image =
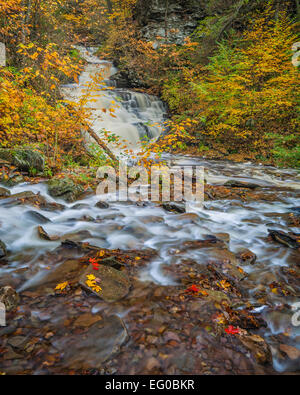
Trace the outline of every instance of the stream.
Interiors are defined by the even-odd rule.
[[[157,254],[146,267],[142,267],[138,274],[139,283],[166,288],[176,286],[180,283],[164,268],[181,265],[182,261],[188,259],[203,264],[209,259],[215,260],[220,258],[220,251],[215,249],[194,249],[180,250],[184,243],[205,240],[208,235],[223,235],[228,246],[226,258],[230,259],[242,250],[248,249],[257,256],[255,264],[244,263],[243,268],[251,284],[247,289],[249,299],[257,314],[265,321],[266,327],[261,333],[271,349],[273,360],[273,367],[276,372],[295,371],[300,368],[300,359],[283,357],[279,349],[283,335],[289,346],[300,350],[300,326],[291,325],[292,304],[300,301],[300,284],[296,280],[292,285],[286,273],[285,268],[299,268],[300,262],[299,249],[294,249],[268,239],[268,229],[300,234],[299,225],[290,222],[291,213],[299,214],[300,200],[300,177],[298,171],[291,169],[282,169],[250,163],[237,163],[209,160],[181,155],[176,156],[165,154],[164,159],[171,165],[189,165],[204,166],[206,183],[218,187],[231,180],[255,184],[260,194],[256,200],[218,198],[205,200],[204,206],[192,215],[172,213],[153,203],[143,205],[127,202],[110,202],[107,208],[94,207],[100,196],[92,195],[71,204],[49,196],[46,184],[20,184],[10,189],[11,194],[27,191],[40,194],[49,201],[65,205],[63,210],[50,211],[32,207],[26,204],[10,205],[8,199],[0,200],[0,238],[8,246],[10,253],[6,265],[0,265],[1,285],[12,284],[21,294],[40,284],[47,273],[47,256],[57,249],[63,240],[75,240],[105,249],[138,250],[154,249]],[[166,118],[166,106],[156,97],[115,87],[104,91],[92,105],[94,109],[92,113],[93,127],[96,132],[107,130],[126,140],[132,150],[138,150],[145,135],[150,139],[156,139],[161,132],[163,123]],[[77,84],[62,87],[65,97],[76,100],[80,96],[84,83],[90,81],[92,75],[103,69],[106,82],[117,70],[108,62],[100,60],[93,55],[93,50],[79,49],[88,62]],[[60,240],[54,241],[41,240],[36,229],[40,224],[49,235],[55,235]],[[282,287],[290,291],[284,296],[275,293],[268,285],[274,282],[280,283]],[[125,323],[131,307],[123,305],[117,311]],[[111,107],[112,100],[118,103],[113,117],[101,110]],[[42,368],[34,366],[33,370],[38,373]],[[97,309],[98,303],[94,303],[94,313]],[[56,311],[57,317],[65,311]],[[33,210],[41,216],[31,214]],[[265,297],[259,297],[261,291]],[[34,314],[39,315],[38,308]]]

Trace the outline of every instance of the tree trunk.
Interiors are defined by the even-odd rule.
[[[111,150],[108,147],[99,137],[91,128],[88,128],[87,132],[97,143],[105,152],[114,162],[117,162],[118,160]]]

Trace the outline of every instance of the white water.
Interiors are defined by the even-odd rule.
[[[166,107],[157,97],[145,94],[117,88],[109,89],[109,78],[115,74],[117,70],[111,63],[100,59],[93,55],[94,49],[77,46],[76,48],[80,51],[81,55],[88,63],[85,67],[79,79],[79,83],[67,85],[61,89],[66,99],[74,101],[78,101],[82,95],[86,83],[89,83],[95,75],[101,73],[104,79],[102,83],[93,90],[92,93],[101,96],[93,98],[87,106],[92,109],[91,120],[93,130],[102,138],[106,140],[102,133],[104,130],[119,137],[122,142],[130,149],[137,152],[141,146],[141,139],[157,139],[163,128],[163,123],[166,113]],[[110,148],[117,153],[121,150],[117,144],[109,143]],[[111,116],[110,109],[115,109]]]
[[[141,249],[150,247],[158,251],[158,258],[145,270],[140,274],[142,279],[166,285],[174,283],[162,271],[162,265],[179,264],[184,257],[196,259],[200,264],[206,262],[208,258],[201,250],[188,251],[179,255],[173,255],[172,251],[186,241],[203,239],[207,235],[227,232],[230,236],[230,250],[236,252],[241,247],[248,248],[258,256],[258,262],[253,266],[243,267],[249,274],[254,275],[254,284],[260,285],[270,273],[280,277],[279,268],[295,262],[295,251],[266,241],[269,228],[287,231],[287,226],[282,214],[291,212],[290,207],[300,206],[300,183],[299,174],[294,170],[254,165],[250,163],[238,164],[222,161],[206,161],[201,159],[164,155],[170,164],[192,164],[206,167],[206,180],[213,184],[222,184],[229,179],[244,180],[261,185],[266,193],[277,193],[278,198],[273,201],[234,202],[225,200],[206,202],[202,209],[197,209],[197,217],[192,221],[179,215],[172,214],[153,204],[141,208],[134,204],[112,202],[109,209],[99,209],[93,206],[100,200],[99,196],[92,196],[76,203],[84,203],[86,207],[74,209],[74,204],[65,204],[66,210],[59,212],[47,212],[24,205],[16,207],[6,207],[7,199],[0,201],[0,239],[6,243],[11,253],[7,265],[1,266],[0,275],[3,279],[18,279],[19,290],[27,289],[47,272],[43,258],[45,254],[59,246],[60,242],[47,242],[39,239],[36,228],[40,224],[51,236],[55,235],[71,239],[73,234],[83,230],[90,233],[81,235],[80,240],[104,248]],[[130,141],[132,148],[138,149],[140,142],[140,123],[147,121],[154,122],[163,120],[164,106],[158,99],[138,93],[115,89],[111,91],[101,91],[102,95],[93,105],[95,109],[93,113],[95,131],[105,128]],[[290,320],[291,314],[286,315],[276,311],[276,306],[282,303],[290,304],[296,301],[294,297],[282,299],[273,295],[267,307],[261,308],[268,325],[268,335],[282,333],[290,329],[292,344],[299,345],[300,328],[291,328]],[[94,57],[91,52],[86,52],[85,57],[89,62],[81,76],[79,84],[65,87],[63,92],[70,97],[79,98],[84,83],[89,81],[92,75],[102,69],[107,79],[116,71],[109,62],[102,61]],[[40,193],[50,201],[55,201],[48,194],[45,184],[36,185],[19,185],[11,189],[12,194],[28,190]],[[114,119],[102,112],[102,108],[109,108],[112,99],[116,100],[119,94],[123,99]],[[27,213],[32,209],[49,218],[51,222],[43,224],[29,218]],[[294,369],[293,364],[280,363],[277,357],[277,345],[274,345],[274,365],[277,370]],[[158,129],[149,127],[148,132],[153,138],[159,134]],[[290,188],[285,196],[280,188]],[[289,227],[288,231],[300,232],[297,228]],[[82,219],[83,215],[91,217],[89,221]],[[280,281],[286,281],[281,276]]]

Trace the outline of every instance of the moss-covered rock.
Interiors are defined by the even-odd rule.
[[[45,165],[45,161],[42,155],[38,152],[31,149],[12,149],[0,148],[0,159],[2,159],[17,167],[20,171],[33,172],[34,170],[39,172],[44,171]]]
[[[49,193],[52,197],[56,197],[61,198],[68,202],[73,202],[77,200],[84,192],[84,191],[83,187],[74,183],[71,179],[65,178],[62,179],[54,178],[48,182],[48,189]]]

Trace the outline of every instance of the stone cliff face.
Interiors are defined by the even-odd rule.
[[[198,25],[198,21],[202,19],[206,16],[205,7],[205,0],[138,0],[135,13],[135,17],[141,28],[141,32],[146,39],[153,40],[159,36],[164,37],[170,42],[174,42],[179,44],[183,43],[185,37],[191,34]]]

